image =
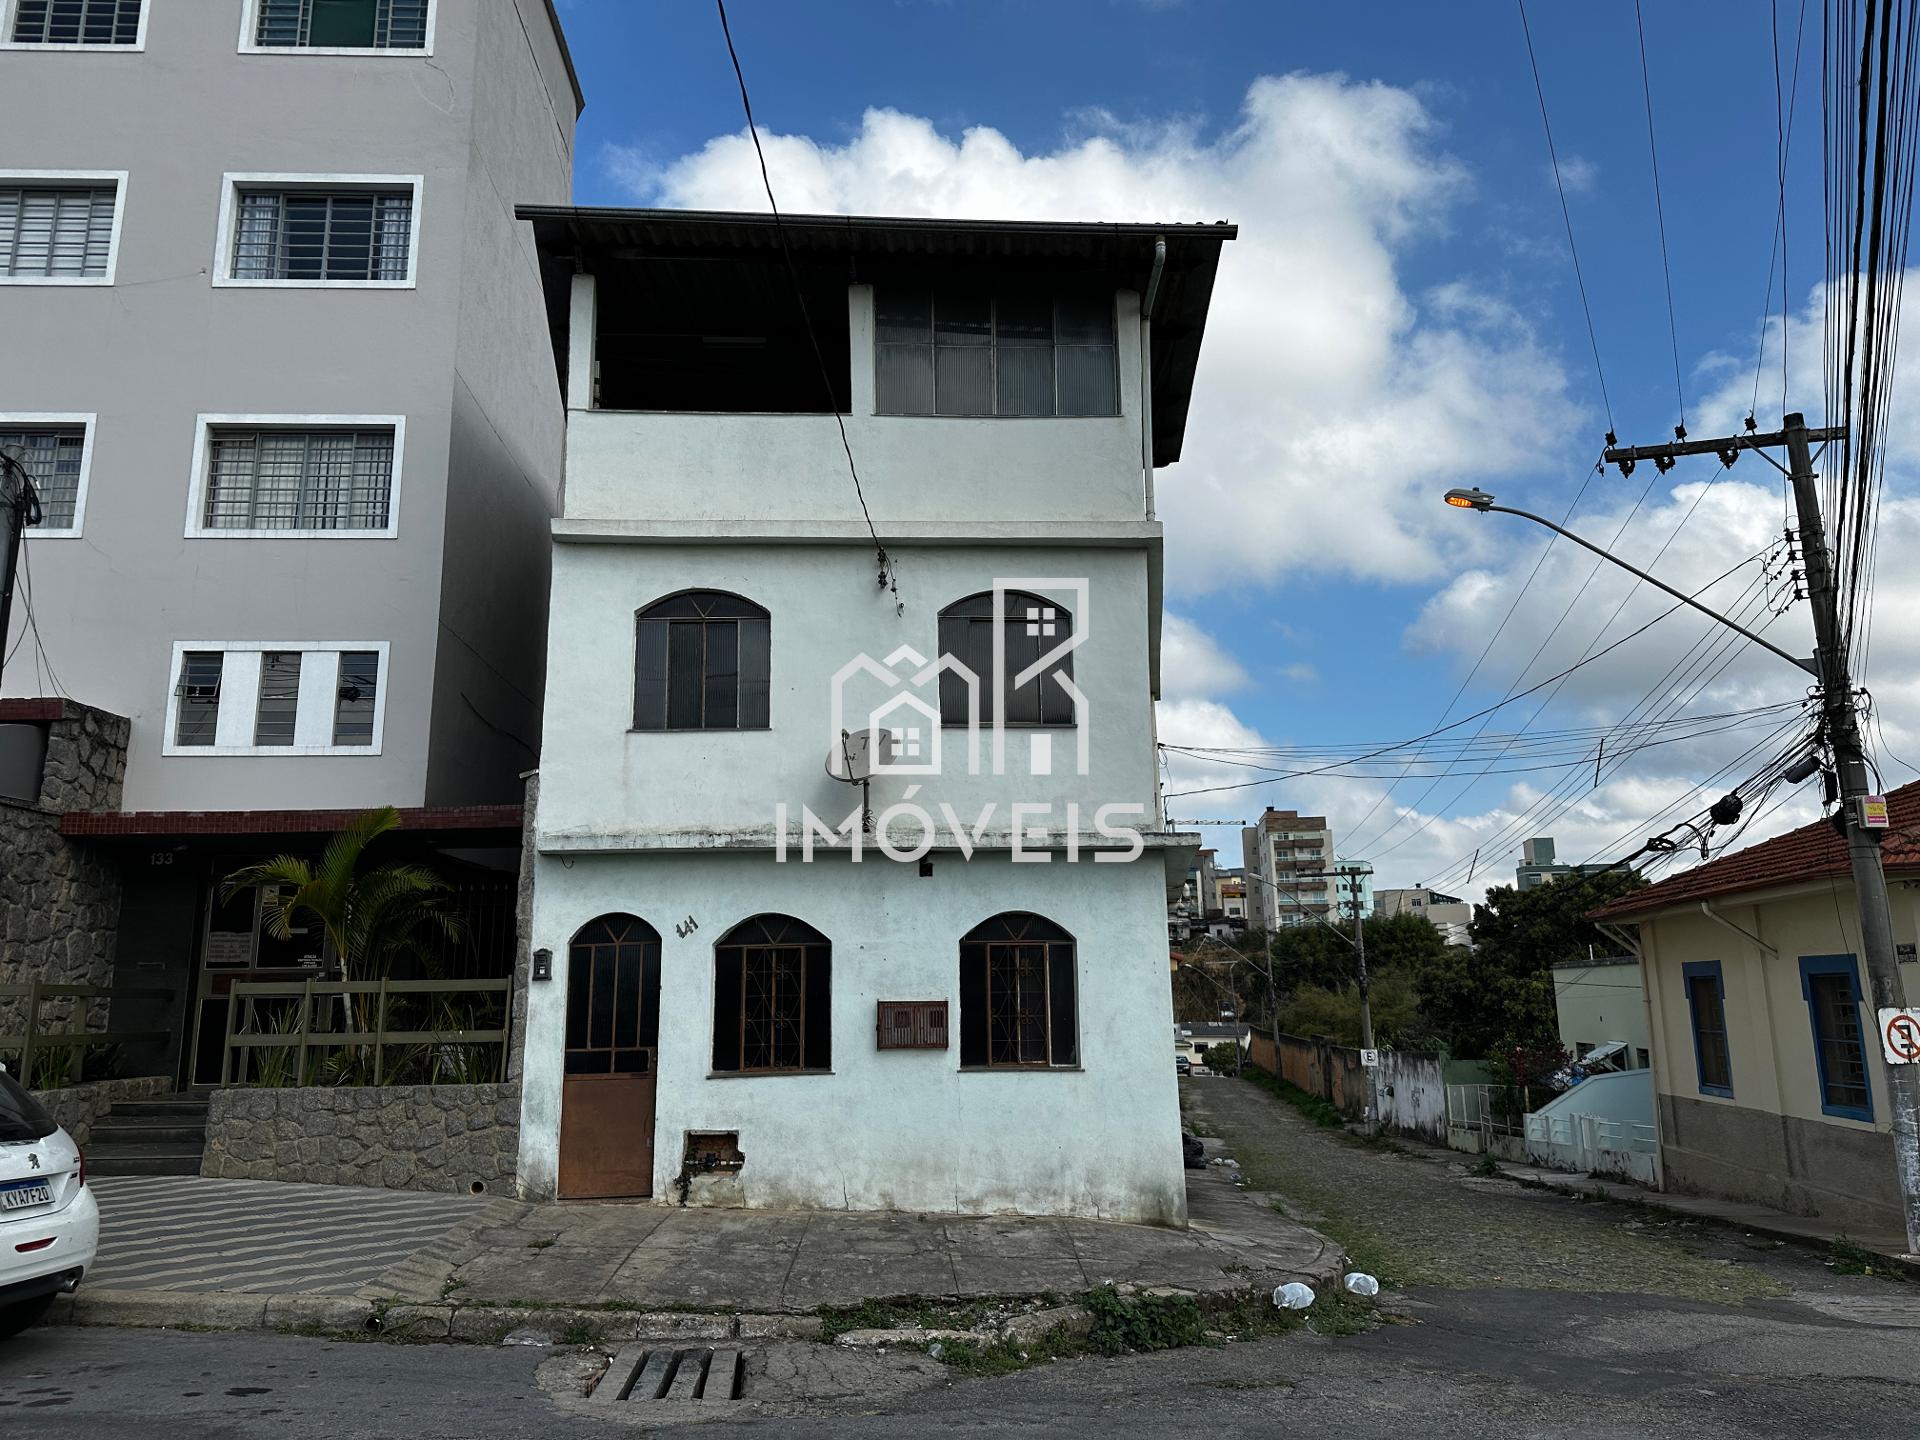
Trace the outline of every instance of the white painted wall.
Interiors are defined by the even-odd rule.
[[[1173,1021],[1166,975],[1161,867],[1151,854],[1134,864],[1015,865],[1002,853],[965,862],[943,854],[925,879],[913,865],[834,858],[782,865],[765,854],[677,854],[538,858],[532,945],[553,949],[555,979],[530,987],[519,1174],[524,1196],[551,1197],[556,1177],[568,939],[590,919],[613,910],[637,914],[661,932],[663,951],[654,1198],[671,1204],[687,1130],[738,1130],[746,1160],[740,1179],[747,1206],[1066,1214],[1178,1225],[1186,1220],[1176,1081],[1166,1050]],[[713,946],[736,922],[769,911],[794,915],[833,941],[833,1072],[828,1075],[710,1077]],[[1080,1067],[1069,1071],[958,1072],[958,943],[963,934],[994,913],[1023,907],[1048,916],[1077,938]],[[956,1049],[876,1052],[875,1001],[948,998]],[[700,928],[682,939],[673,928],[691,915]]]

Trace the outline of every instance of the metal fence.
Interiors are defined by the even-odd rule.
[[[118,988],[48,983],[36,980],[21,984],[0,985],[0,1015],[21,1025],[18,1031],[0,1034],[0,1055],[8,1058],[21,1085],[37,1090],[57,1089],[84,1081],[90,1057],[98,1067],[110,1046],[164,1042],[172,1037],[168,1031],[122,1031],[88,1028],[93,1015],[103,1008],[110,1024],[114,999],[171,999],[174,992],[168,988],[125,987]],[[44,1013],[49,1007],[61,1013],[51,1017]]]
[[[1447,1124],[1450,1130],[1462,1130],[1486,1139],[1495,1136],[1519,1139],[1525,1137],[1524,1095],[1516,1108],[1513,1093],[1508,1087],[1485,1084],[1447,1084],[1446,1089]]]
[[[511,979],[260,982],[236,982],[229,991],[221,1084],[246,1086],[465,1084],[497,1082],[506,1079],[510,1032]]]

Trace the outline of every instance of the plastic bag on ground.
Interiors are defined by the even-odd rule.
[[[1289,1282],[1276,1288],[1273,1294],[1273,1302],[1279,1309],[1307,1309],[1315,1302],[1315,1293],[1311,1287],[1301,1282]]]
[[[1361,1297],[1373,1297],[1379,1293],[1380,1287],[1378,1280],[1372,1275],[1357,1271],[1347,1273],[1343,1278],[1344,1287],[1348,1292]]]

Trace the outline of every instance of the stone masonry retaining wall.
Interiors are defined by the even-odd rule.
[[[228,1088],[212,1095],[201,1174],[208,1177],[260,1179],[465,1193],[513,1194],[518,1149],[519,1087],[514,1083],[460,1086]]]
[[[38,1092],[35,1096],[80,1147],[89,1144],[92,1126],[119,1100],[136,1100],[168,1093],[173,1083],[164,1076],[149,1076],[93,1082]]]

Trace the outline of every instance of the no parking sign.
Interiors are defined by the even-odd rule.
[[[1886,1008],[1878,1011],[1884,1056],[1888,1064],[1920,1064],[1920,1008]]]

